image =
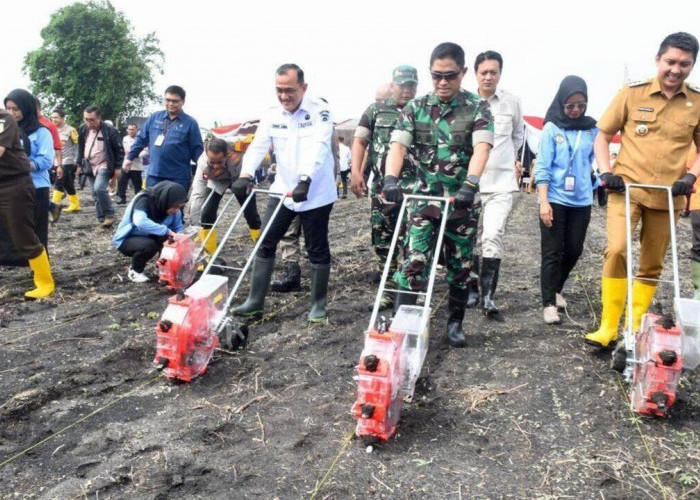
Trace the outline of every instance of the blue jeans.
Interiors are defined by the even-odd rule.
[[[92,194],[95,203],[97,219],[102,222],[107,218],[114,218],[115,213],[113,205],[107,190],[110,178],[110,173],[108,169],[100,169],[95,176],[89,176],[88,178],[90,183]]]

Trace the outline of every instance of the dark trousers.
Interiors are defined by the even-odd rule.
[[[49,187],[36,188],[36,203],[34,207],[35,229],[37,237],[43,246],[48,250],[48,229],[50,202]]]
[[[36,190],[29,174],[6,178],[0,178],[0,225],[14,248],[6,251],[14,254],[14,250],[23,259],[29,260],[38,257],[43,250],[42,243],[35,232],[36,202]],[[14,255],[0,255],[0,257],[11,259]],[[48,188],[46,188],[46,199],[48,202]],[[45,208],[42,213],[47,213]],[[43,236],[46,238],[46,231]]]
[[[67,193],[69,195],[76,195],[75,183],[76,165],[72,164],[73,165],[63,165],[62,167],[63,173],[62,177],[57,179],[55,183],[55,189],[58,191]]]
[[[691,256],[690,254],[691,259],[695,261],[700,262],[700,210],[691,210],[690,212],[691,224],[693,232],[692,239]]]
[[[283,205],[272,223],[258,251],[258,257],[268,259],[274,258],[276,251],[277,245],[284,236],[294,217],[298,216],[304,233],[305,246],[309,257],[309,261],[313,264],[330,264],[330,253],[328,241],[328,232],[329,218],[333,207],[333,203],[302,212],[294,212]],[[271,216],[280,200],[279,198],[270,197],[264,223],[266,227],[270,222]]]
[[[545,307],[555,305],[555,294],[561,292],[565,283],[578,260],[582,252],[588,225],[590,221],[591,207],[572,207],[551,203],[553,214],[552,227],[546,227],[540,219],[541,245],[541,288],[543,304]]]
[[[131,266],[134,271],[141,273],[144,271],[147,262],[157,254],[163,248],[163,237],[157,236],[130,236],[122,243],[118,249],[121,253],[132,258],[132,262]]]
[[[142,188],[142,172],[138,170],[131,170],[126,173],[123,169],[121,175],[118,181],[117,190],[118,199],[125,200],[129,181],[130,181],[134,190],[134,195],[138,194]]]
[[[347,197],[348,189],[348,176],[350,172],[350,170],[346,170],[344,171],[340,171],[340,174],[343,186],[343,195]]]
[[[219,206],[223,195],[214,192],[211,198],[202,208],[201,215],[201,220],[202,228],[210,229],[216,220]],[[261,219],[257,210],[256,199],[254,195],[252,199],[245,210],[243,214],[249,228],[256,230],[261,228]],[[240,207],[244,204],[246,197],[235,195]],[[208,187],[205,194],[205,201],[213,191]]]

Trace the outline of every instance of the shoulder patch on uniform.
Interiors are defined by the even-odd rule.
[[[687,88],[697,93],[700,93],[700,86],[694,83],[689,82],[685,82]]]
[[[646,80],[641,80],[630,82],[626,85],[630,87],[635,87],[645,85],[651,83],[652,79],[644,79]]]

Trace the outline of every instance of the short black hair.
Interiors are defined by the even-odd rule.
[[[94,113],[99,117],[101,117],[101,110],[98,106],[94,105],[88,105],[84,110],[85,113]]]
[[[499,64],[499,71],[502,71],[503,65],[503,61],[502,57],[499,52],[488,50],[481,53],[476,57],[474,65],[474,72],[478,71],[478,66],[483,62],[487,60],[496,60]]]
[[[292,63],[286,63],[277,68],[276,73],[278,75],[286,75],[289,70],[295,70],[297,75],[297,81],[299,85],[304,85],[304,73],[302,69],[296,64]]]
[[[340,142],[344,142],[344,138],[341,136],[338,137],[339,141]]]
[[[464,68],[465,62],[465,55],[463,49],[457,44],[450,42],[444,42],[435,47],[431,55],[430,62],[431,67],[435,60],[448,58],[454,60],[460,69]]]
[[[222,139],[218,138],[211,138],[206,144],[206,151],[215,154],[219,154],[223,153],[225,156],[228,152],[228,145],[226,141]]]
[[[132,126],[136,128],[138,131],[138,127],[139,128],[137,124],[133,123],[129,123],[127,126],[127,128],[128,128]]]
[[[177,95],[184,101],[186,97],[186,93],[184,89],[181,87],[177,85],[172,85],[168,87],[167,87],[165,91],[165,94],[173,94]]]
[[[64,110],[61,108],[56,108],[51,112],[58,114],[61,118],[65,118],[66,114]]]
[[[684,51],[691,52],[693,56],[693,63],[697,60],[699,45],[696,37],[686,32],[678,32],[669,35],[663,40],[658,50],[657,57],[661,56],[670,48],[677,48]]]

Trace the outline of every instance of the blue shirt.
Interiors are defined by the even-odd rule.
[[[141,197],[137,195],[132,200],[125,211],[124,215],[113,237],[113,245],[118,249],[127,238],[133,236],[147,236],[151,235],[164,236],[168,235],[170,231],[181,232],[184,226],[182,220],[181,211],[178,210],[175,214],[169,215],[160,223],[158,223],[149,218],[148,214],[145,210],[139,209],[134,209],[135,202]]]
[[[598,132],[597,128],[586,130],[565,130],[558,127],[549,121],[544,127],[540,141],[535,170],[536,185],[544,184],[548,185],[548,202],[569,206],[590,206],[593,201],[593,189],[599,185],[599,180],[591,181],[592,163],[594,159],[593,143]],[[565,190],[565,180],[569,175],[575,178],[574,189],[570,191]],[[579,132],[581,133],[580,141],[574,152]]]
[[[167,110],[163,110],[152,114],[144,124],[127,156],[127,160],[134,160],[144,148],[149,147],[150,157],[148,175],[175,181],[185,181],[189,184],[191,177],[191,162],[196,163],[203,152],[203,144],[200,130],[197,121],[182,111],[173,121],[169,118]],[[164,135],[164,142],[159,146],[154,145],[160,135]]]
[[[55,153],[53,143],[53,139],[50,132],[47,128],[42,126],[33,133],[29,135],[31,146],[31,153],[29,159],[34,165],[34,169],[30,172],[35,188],[43,188],[51,186],[49,172],[52,167]]]

